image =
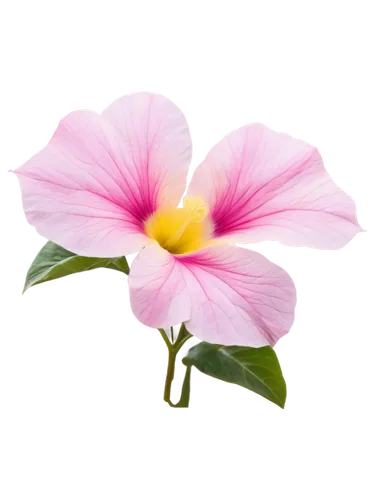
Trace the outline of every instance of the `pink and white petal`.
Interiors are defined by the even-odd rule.
[[[172,326],[185,321],[190,318],[190,296],[183,275],[183,265],[171,254],[154,242],[140,252],[133,262],[129,275],[130,303],[135,316],[143,323],[150,327],[161,328]]]
[[[208,201],[217,237],[229,237],[239,242],[250,243],[266,240],[277,240],[284,244],[295,246],[307,246],[331,249],[340,248],[350,241],[361,229],[357,221],[355,204],[352,199],[333,182],[324,167],[322,159],[317,149],[302,141],[273,131],[261,124],[250,124],[235,131],[228,135],[211,150],[204,161],[196,170],[188,190],[188,195],[201,195]]]
[[[80,255],[103,257],[113,257],[136,252],[147,243],[148,239],[142,232],[142,227],[138,218],[136,202],[124,179],[125,173],[122,168],[120,151],[113,127],[102,119],[99,114],[89,111],[78,111],[70,114],[61,121],[49,144],[21,167],[15,171],[20,183],[25,214],[29,223],[33,225],[41,235]]]
[[[124,153],[125,163],[131,167],[132,173],[137,180],[137,184],[142,198],[149,206],[149,212],[164,204],[176,206],[179,202],[185,190],[188,170],[191,162],[192,150],[191,138],[186,118],[177,106],[168,99],[160,95],[143,92],[127,95],[113,102],[102,114],[116,129],[124,145]]]
[[[80,255],[110,257],[130,254],[139,250],[150,241],[143,231],[144,222],[162,203],[166,192],[176,191],[176,198],[182,192],[189,161],[190,137],[185,120],[179,109],[164,97],[147,94],[135,94],[116,101],[102,115],[89,111],[78,111],[70,114],[62,120],[48,145],[15,172],[19,179],[23,197],[23,203],[27,219],[45,237]],[[123,115],[123,130],[129,129],[129,139],[109,120],[115,111]]]
[[[257,347],[274,344],[284,335],[289,332],[294,320],[294,312],[296,301],[296,291],[292,280],[286,272],[260,254],[249,250],[224,244],[210,246],[193,254],[182,256],[180,261],[184,266],[184,275],[192,302],[191,317],[186,326],[192,334],[205,341],[226,345],[239,345]]]
[[[278,339],[289,331],[293,322],[296,297],[294,284],[287,273],[258,253],[248,250],[223,244],[210,246],[191,254],[174,256],[160,248],[157,244],[153,244],[140,252],[133,264],[129,276],[130,298],[133,311],[137,318],[147,325],[157,328],[171,326],[184,321],[190,332],[202,340],[225,345],[241,345],[257,347],[275,344]]]

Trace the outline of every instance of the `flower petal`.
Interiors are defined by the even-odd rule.
[[[294,284],[286,272],[256,252],[224,244],[216,244],[190,254],[174,256],[155,246],[149,247],[141,252],[134,262],[130,272],[129,281],[131,302],[133,310],[138,319],[149,326],[158,327],[170,326],[185,321],[189,331],[202,340],[225,345],[240,345],[256,347],[275,344],[279,338],[289,331],[293,322],[296,297]]]
[[[177,206],[185,190],[188,170],[191,162],[192,148],[191,138],[186,118],[175,104],[161,95],[148,93],[135,93],[120,98],[112,103],[102,114],[114,127],[125,145],[126,163],[136,170],[137,186],[140,191],[141,197],[149,206],[149,213],[163,205],[170,205]]]
[[[158,328],[173,326],[190,318],[190,296],[183,275],[183,267],[175,257],[154,242],[139,253],[132,264],[129,276],[130,301],[132,309],[136,317],[143,323],[151,327]]]
[[[266,240],[277,240],[284,244],[295,246],[308,246],[331,249],[343,247],[361,229],[357,222],[355,205],[352,199],[335,184],[325,170],[321,156],[315,148],[304,142],[283,134],[277,133],[260,124],[250,124],[229,134],[211,150],[204,161],[196,170],[188,191],[188,195],[201,195],[208,201],[217,236],[233,237],[237,242],[250,243]]]
[[[102,115],[89,111],[78,111],[70,114],[62,120],[48,145],[15,172],[20,180],[26,217],[41,235],[77,254],[100,257],[112,257],[134,253],[148,243],[149,239],[144,233],[143,222],[168,198],[179,201],[184,189],[191,152],[191,142],[186,120],[178,108],[163,96],[142,93],[126,96],[114,102]]]

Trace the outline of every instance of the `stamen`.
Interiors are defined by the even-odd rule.
[[[183,202],[184,208],[188,210],[191,216],[191,221],[199,223],[203,221],[207,215],[209,211],[208,205],[201,196],[185,196]]]
[[[211,234],[211,225],[204,220],[208,213],[208,206],[200,196],[189,196],[184,198],[183,208],[178,208],[162,209],[153,214],[145,223],[145,231],[147,235],[159,242],[161,246],[170,252],[175,254],[191,252],[205,245]]]

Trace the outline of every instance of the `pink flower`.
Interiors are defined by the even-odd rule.
[[[41,235],[75,253],[86,256],[113,257],[139,252],[130,270],[129,283],[132,309],[139,320],[148,326],[160,328],[184,322],[191,333],[203,340],[220,344],[255,346],[272,345],[292,327],[296,299],[295,286],[287,273],[258,253],[238,247],[232,243],[252,243],[264,240],[276,240],[288,245],[334,249],[342,247],[361,229],[356,219],[354,202],[329,178],[317,149],[308,144],[284,134],[277,133],[260,124],[250,124],[230,133],[215,146],[195,172],[182,208],[176,208],[184,192],[191,155],[191,139],[185,117],[173,103],[160,95],[138,93],[119,98],[100,115],[90,111],[75,111],[62,120],[48,145],[16,171],[21,186],[26,217]]]

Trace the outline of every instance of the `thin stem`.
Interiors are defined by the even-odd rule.
[[[180,329],[176,342],[175,346],[179,345],[178,350],[179,350],[186,341],[192,337],[192,336],[188,331],[185,326],[184,323],[182,323]]]
[[[178,399],[173,407],[180,410],[185,409],[189,409],[191,406],[191,397],[193,370],[192,366],[187,366],[182,376],[182,379],[180,393]]]
[[[166,344],[168,349],[168,363],[167,370],[164,393],[164,399],[171,407],[188,407],[189,402],[190,382],[190,375],[191,371],[190,367],[187,367],[182,389],[180,401],[176,404],[173,404],[170,399],[171,393],[171,386],[174,378],[175,370],[175,363],[178,352],[188,339],[192,337],[192,336],[187,330],[184,324],[182,324],[177,338],[174,344],[171,343],[163,329],[159,329]]]
[[[170,403],[171,385],[174,377],[175,369],[175,362],[177,354],[177,353],[178,352],[173,349],[169,349],[168,365],[167,370],[165,386],[164,393],[164,401]]]
[[[174,330],[172,325],[171,327],[171,341],[173,345],[174,342]]]
[[[168,348],[168,350],[171,346],[171,344],[167,335],[165,331],[163,330],[165,329],[158,329],[162,336]]]

